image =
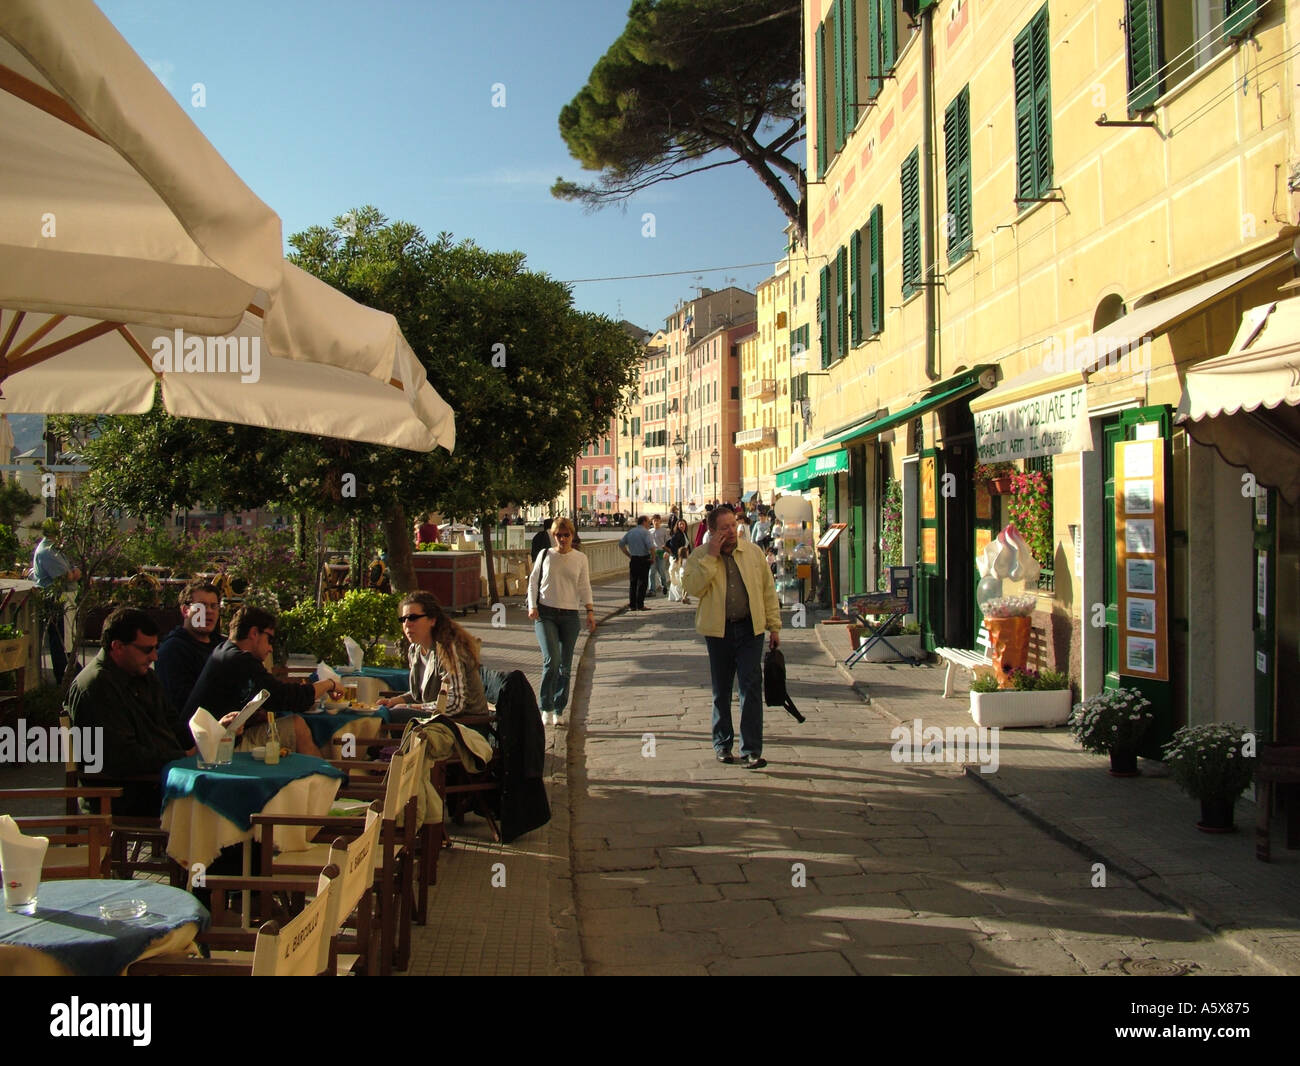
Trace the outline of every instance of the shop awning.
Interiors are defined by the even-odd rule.
[[[1088,358],[1080,363],[1086,376],[1137,347],[1144,339],[1166,331],[1207,305],[1243,287],[1260,275],[1279,270],[1295,262],[1290,250],[1283,254],[1258,262],[1144,305],[1092,334]]]
[[[1276,488],[1291,505],[1300,504],[1300,297],[1247,311],[1232,352],[1199,364],[1187,373],[1176,419],[1198,443],[1215,447],[1229,464],[1247,469],[1261,485]]]
[[[809,449],[808,454],[812,457],[823,455],[862,440],[872,438],[896,426],[976,391],[988,388],[992,383],[993,367],[981,365],[932,386],[926,395],[910,405],[892,414],[877,414],[853,424],[825,438],[819,446]]]
[[[841,449],[836,452],[816,457],[808,461],[799,467],[777,474],[776,486],[779,490],[795,492],[802,491],[817,479],[846,470],[848,466],[848,453]]]

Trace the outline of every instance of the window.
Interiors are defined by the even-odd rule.
[[[973,234],[972,211],[969,86],[965,86],[945,111],[944,124],[945,167],[947,202],[947,257],[950,265],[971,251]]]
[[[830,317],[828,313],[830,296],[830,276],[831,272],[829,267],[822,267],[819,272],[820,293],[817,305],[817,318],[819,326],[819,335],[821,359],[821,366],[824,370],[830,365],[831,359],[830,332]]]
[[[610,455],[610,442],[607,437],[604,441],[604,447],[603,451],[606,456]]]
[[[841,246],[836,255],[836,302],[837,324],[835,350],[837,357],[846,356],[848,348],[848,323],[849,303],[847,290],[848,260],[846,247]]]
[[[1130,117],[1152,108],[1158,97],[1190,76],[1238,39],[1248,34],[1258,19],[1263,5],[1256,0],[1127,0],[1125,22],[1128,80],[1128,105]]]
[[[589,477],[589,468],[584,467],[582,471],[582,483],[584,486],[590,484]]]
[[[737,400],[740,398],[739,393],[739,386],[731,386],[731,400]]]
[[[1048,5],[1044,5],[1014,41],[1013,64],[1015,95],[1017,169],[1016,201],[1020,204],[1044,198],[1052,184],[1051,124]]]
[[[898,51],[898,33],[897,0],[866,0],[868,25],[866,46],[868,53],[867,72],[867,97],[874,100],[882,89],[882,76],[893,71]]]
[[[900,176],[902,211],[902,293],[905,299],[919,290],[922,281],[919,169],[919,149],[914,149],[902,166]]]

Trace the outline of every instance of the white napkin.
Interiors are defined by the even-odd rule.
[[[360,672],[364,664],[364,652],[360,645],[351,637],[345,636],[343,640],[348,660],[349,666],[353,672]]]
[[[219,745],[226,732],[217,719],[203,707],[199,707],[190,719],[189,726],[198,748],[201,761],[208,763],[216,763]]]
[[[316,670],[318,680],[327,680],[336,683],[341,683],[341,678],[339,674],[322,661],[317,663]]]
[[[9,876],[5,879],[26,880],[33,870],[39,875],[49,841],[47,837],[35,837],[24,835],[12,817],[0,814],[0,866]]]

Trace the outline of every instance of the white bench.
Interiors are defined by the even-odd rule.
[[[979,650],[974,651],[952,648],[935,648],[935,654],[947,663],[944,687],[943,698],[952,697],[952,682],[954,667],[959,667],[970,671],[974,677],[981,669],[992,669],[994,665],[989,655],[991,645],[987,629],[982,623],[979,628],[976,642]]]

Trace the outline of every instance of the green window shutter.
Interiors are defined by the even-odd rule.
[[[819,26],[816,31],[815,52],[815,67],[817,84],[816,97],[817,142],[816,149],[818,181],[824,177],[826,165],[826,146],[828,133],[827,122],[825,71],[825,26]]]
[[[944,124],[945,166],[947,198],[947,254],[950,264],[970,251],[973,232],[971,212],[971,167],[969,101],[969,86],[965,86],[945,111]]]
[[[868,91],[870,99],[875,99],[882,87],[881,75],[883,75],[880,44],[881,26],[879,0],[868,0]]]
[[[896,7],[893,0],[875,0],[880,4],[881,14],[881,48],[883,73],[887,73],[893,69],[897,57],[898,41]]]
[[[862,235],[861,230],[854,230],[850,240],[850,305],[851,339],[854,346],[862,342],[863,338],[861,305],[862,287],[861,271],[862,267],[861,251]]]
[[[1036,197],[1044,197],[1052,185],[1053,175],[1049,52],[1050,46],[1048,8],[1045,4],[1031,23],[1034,82],[1034,118]]]
[[[843,3],[841,27],[843,40],[843,69],[844,73],[843,90],[846,136],[856,127],[858,116],[856,49],[857,45],[855,0],[847,0]]]
[[[821,365],[824,370],[831,363],[829,303],[830,299],[830,268],[827,266],[820,269],[820,292],[817,312],[820,333]]]
[[[1234,39],[1246,36],[1258,20],[1261,4],[1256,0],[1225,0],[1224,13],[1225,17],[1223,33],[1225,39]]]
[[[1031,42],[1031,27],[1027,27],[1015,39],[1013,50],[1013,63],[1015,98],[1016,149],[1017,163],[1016,198],[1029,199],[1035,195],[1034,161],[1035,154],[1033,94],[1033,71]]]
[[[868,242],[870,293],[870,329],[872,335],[877,335],[883,331],[884,317],[883,269],[883,208],[878,203],[872,210],[868,227]]]
[[[921,276],[920,193],[919,184],[919,149],[914,149],[902,166],[900,175],[902,210],[902,293],[905,298],[915,293],[920,286]]]
[[[848,337],[847,322],[848,312],[847,289],[847,249],[841,245],[836,256],[836,326],[835,351],[838,358],[847,354],[847,341]]]
[[[841,30],[841,17],[843,0],[835,0],[831,10],[831,18],[830,23],[833,48],[834,68],[834,105],[835,109],[834,120],[835,148],[836,152],[842,149],[845,141],[845,125],[843,75],[843,44]]]
[[[1128,88],[1128,110],[1131,117],[1152,106],[1163,89],[1160,73],[1162,64],[1159,25],[1159,5],[1156,0],[1127,0],[1125,24],[1127,52]]]

